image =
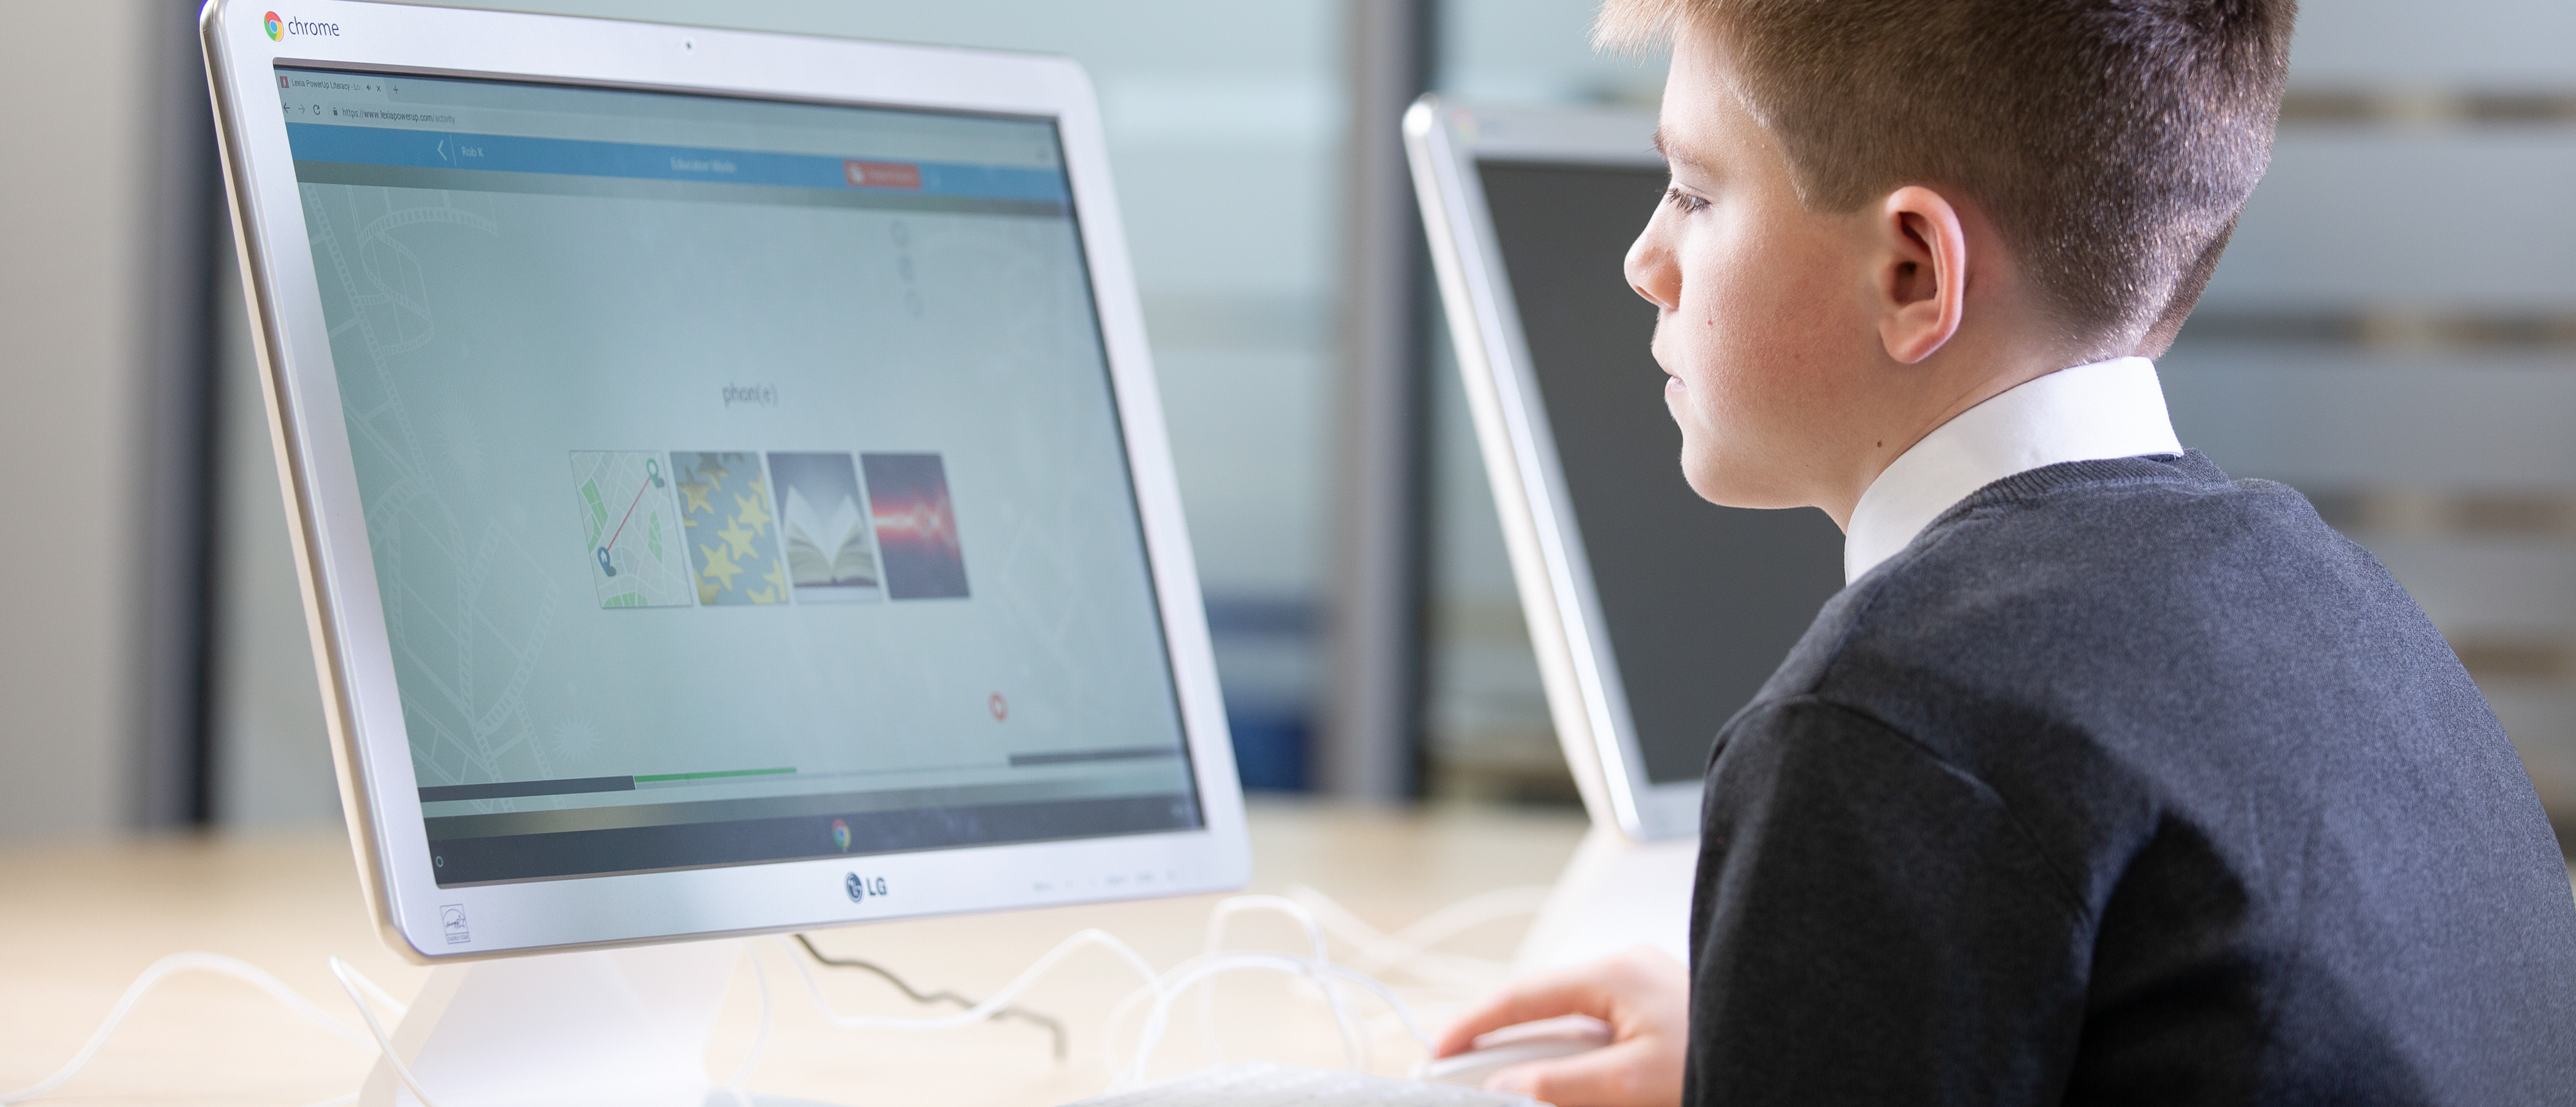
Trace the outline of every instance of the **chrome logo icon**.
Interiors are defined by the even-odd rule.
[[[266,33],[273,41],[282,40],[285,28],[279,16],[273,11],[265,12],[263,25]]]
[[[840,819],[834,819],[831,824],[831,837],[837,848],[843,852],[847,852],[851,844],[851,835],[849,829],[844,821]]]

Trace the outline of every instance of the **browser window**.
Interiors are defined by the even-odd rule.
[[[277,74],[437,880],[455,885],[1194,828],[1201,819],[1071,198],[1051,120],[283,68]]]

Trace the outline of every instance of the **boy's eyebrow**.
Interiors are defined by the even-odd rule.
[[[1653,150],[1669,163],[1675,163],[1694,168],[1705,168],[1698,160],[1685,153],[1676,153],[1666,141],[1662,129],[1659,125],[1655,130],[1651,142]]]

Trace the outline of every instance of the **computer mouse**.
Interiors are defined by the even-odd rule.
[[[1479,1088],[1489,1078],[1506,1067],[1589,1051],[1609,1044],[1613,1038],[1607,1025],[1594,1018],[1577,1015],[1537,1021],[1499,1029],[1477,1038],[1474,1049],[1448,1057],[1430,1060],[1417,1066],[1413,1075],[1420,1080]]]

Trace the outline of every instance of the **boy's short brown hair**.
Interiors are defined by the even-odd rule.
[[[2295,0],[1604,0],[1595,33],[1603,44],[1636,46],[1672,33],[1712,34],[1735,68],[1749,109],[1784,147],[1803,202],[1813,210],[1851,211],[1907,183],[1956,188],[1984,209],[2072,338],[2089,344],[2169,335],[2198,299],[2245,201],[2267,166],[2296,10]]]

